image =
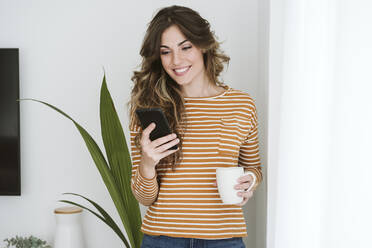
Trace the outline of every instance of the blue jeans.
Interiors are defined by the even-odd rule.
[[[141,248],[246,248],[241,238],[216,239],[214,240],[205,239],[187,238],[181,238],[165,236],[155,236],[144,234],[142,242]]]

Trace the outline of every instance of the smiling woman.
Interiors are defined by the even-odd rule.
[[[227,247],[231,248],[244,247],[242,237],[247,236],[245,222],[241,206],[245,205],[262,180],[258,143],[258,122],[254,101],[249,94],[231,88],[219,80],[219,76],[229,58],[219,48],[219,44],[210,28],[208,21],[204,19],[195,11],[189,8],[180,6],[172,6],[161,9],[154,17],[150,23],[144,39],[140,53],[143,59],[140,71],[135,71],[132,79],[134,83],[130,103],[130,122],[132,165],[132,190],[136,198],[140,203],[149,207],[142,224],[141,231],[145,234],[141,247],[205,247]],[[222,167],[237,167],[242,166],[254,176],[241,176],[234,188],[244,190],[238,193],[242,200],[240,204],[224,204],[219,195],[216,182],[216,169]],[[150,133],[157,130],[155,124],[142,128],[135,114],[136,108],[162,108],[174,133],[154,140],[149,140]],[[168,149],[177,144],[180,149],[174,150]]]

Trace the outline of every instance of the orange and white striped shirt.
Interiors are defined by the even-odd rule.
[[[160,164],[156,166],[156,176],[152,179],[145,178],[139,173],[140,149],[134,145],[134,137],[142,129],[138,126],[130,125],[132,163],[132,190],[136,198],[141,204],[149,206],[143,220],[141,232],[151,235],[163,235],[177,237],[208,239],[220,239],[247,236],[245,223],[242,208],[236,205],[223,204],[217,189],[213,184],[216,179],[216,168],[242,166],[256,174],[256,184],[253,189],[257,187],[262,180],[262,176],[258,145],[258,136],[256,108],[252,97],[248,94],[225,85],[225,91],[217,96],[209,97],[185,97],[185,110],[187,117],[187,128],[184,132],[183,147],[183,158],[175,167],[173,172],[170,166]]]

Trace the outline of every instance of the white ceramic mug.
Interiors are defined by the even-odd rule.
[[[225,168],[216,168],[216,175],[218,191],[222,200],[224,204],[237,204],[243,202],[243,197],[238,196],[238,192],[243,190],[237,190],[234,188],[238,183],[238,178],[244,175],[252,175],[253,181],[247,191],[250,191],[256,182],[256,177],[254,173],[249,171],[244,173],[244,167],[229,167]]]

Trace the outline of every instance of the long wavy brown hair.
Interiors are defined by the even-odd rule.
[[[217,79],[224,68],[223,62],[228,64],[230,58],[221,51],[220,45],[214,32],[210,30],[210,26],[209,22],[201,17],[199,13],[187,7],[175,5],[163,8],[158,11],[149,24],[144,38],[140,52],[142,59],[140,71],[135,71],[131,79],[134,83],[131,93],[131,100],[128,102],[129,110],[130,125],[139,126],[139,122],[135,112],[136,108],[155,107],[160,107],[164,112],[172,130],[180,139],[178,151],[162,159],[159,163],[169,165],[174,169],[176,164],[182,157],[182,146],[183,134],[186,127],[186,116],[184,112],[184,101],[180,87],[165,71],[162,66],[160,55],[161,36],[164,31],[172,25],[176,25],[187,39],[195,46],[202,49],[204,64],[209,80],[219,86],[223,84]],[[140,148],[139,142],[142,132],[135,137],[135,145]]]

